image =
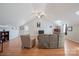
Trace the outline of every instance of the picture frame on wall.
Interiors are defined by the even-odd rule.
[[[67,29],[68,31],[72,31],[72,26],[68,26]]]

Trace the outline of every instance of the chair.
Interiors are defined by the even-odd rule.
[[[30,48],[34,47],[35,43],[35,39],[30,39],[30,35],[21,35],[20,38],[21,36],[22,48]]]

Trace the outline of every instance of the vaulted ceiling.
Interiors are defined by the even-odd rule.
[[[49,20],[53,22],[53,21],[58,20],[66,21],[69,22],[70,21],[72,23],[79,23],[79,16],[74,13],[79,10],[79,4],[77,3],[68,3],[70,4],[66,3],[61,3],[63,4],[59,3],[0,3],[0,25],[9,25],[20,26],[24,24],[25,23],[30,22],[28,21],[32,20],[31,15],[33,10],[38,9],[42,10],[46,13],[47,17],[48,19],[49,17]]]
[[[8,4],[7,3],[5,4],[1,3],[3,4],[0,4],[0,24],[5,25],[9,25],[7,24],[11,25],[10,24],[15,26],[19,26],[25,23],[26,21],[27,23],[30,19],[30,17],[32,9],[32,4],[17,4],[13,3],[12,5],[12,3]]]

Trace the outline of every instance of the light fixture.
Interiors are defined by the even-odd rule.
[[[45,12],[44,11],[39,9],[36,9],[32,11],[32,17],[36,19],[38,19],[37,26],[39,29],[41,26],[41,24],[40,19],[41,19],[46,16]]]
[[[32,11],[32,17],[38,18],[39,19],[45,16],[45,12],[41,10],[35,9],[37,10]]]

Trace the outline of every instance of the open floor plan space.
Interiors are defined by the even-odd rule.
[[[79,56],[79,3],[0,3],[0,56]]]

